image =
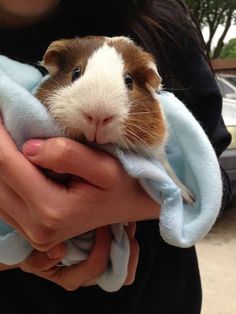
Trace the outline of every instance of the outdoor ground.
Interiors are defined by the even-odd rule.
[[[199,263],[202,280],[203,292],[203,303],[202,314],[236,314],[236,194],[230,208],[221,215],[214,227],[207,237],[197,245],[197,250],[199,259]]]

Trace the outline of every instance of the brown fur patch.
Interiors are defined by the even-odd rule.
[[[88,58],[102,45],[105,40],[104,37],[94,36],[88,36],[81,38],[77,37],[73,39],[64,39],[53,42],[48,48],[45,54],[43,59],[43,63],[45,67],[50,66],[56,67],[57,71],[44,82],[43,83],[38,90],[35,96],[47,107],[48,107],[47,99],[52,93],[60,88],[71,84],[73,70],[79,65],[82,72],[82,74],[85,70]]]
[[[164,142],[166,134],[166,128],[162,113],[158,101],[152,98],[148,92],[144,93],[144,91],[139,88],[136,88],[132,95],[131,100],[132,103],[130,112],[128,117],[125,122],[125,130],[127,142],[131,142],[135,147],[139,146],[145,149],[156,144],[161,144]]]
[[[115,47],[117,51],[121,54],[125,62],[125,71],[131,74],[137,84],[141,87],[145,88],[146,84],[149,83],[156,89],[160,85],[161,81],[160,77],[154,71],[151,67],[151,64],[155,65],[155,61],[154,57],[150,54],[146,52],[140,47],[136,45],[133,41],[117,37],[117,39],[112,39],[107,41],[109,45]]]
[[[116,40],[112,39],[108,44],[116,48],[116,49],[122,56],[125,62],[125,72],[129,73],[134,78],[134,87],[132,91],[129,91],[129,97],[131,104],[131,109],[128,117],[125,122],[125,128],[127,143],[131,142],[132,145],[145,147],[163,143],[166,135],[166,128],[162,113],[158,102],[150,90],[150,86],[154,89],[158,88],[161,82],[161,80],[157,73],[150,66],[151,64],[155,65],[154,57],[146,52],[140,47],[136,45],[131,41],[121,38]]]

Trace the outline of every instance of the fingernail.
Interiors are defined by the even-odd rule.
[[[39,153],[40,150],[42,145],[44,142],[44,140],[36,139],[32,140],[30,140],[24,144],[23,149],[24,154],[28,155],[29,156],[33,156]]]
[[[58,259],[64,257],[65,253],[65,249],[62,247],[57,246],[53,248],[48,251],[47,254],[50,259]]]

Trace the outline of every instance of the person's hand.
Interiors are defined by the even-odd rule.
[[[38,276],[51,281],[61,286],[67,290],[74,290],[80,287],[80,286],[95,282],[96,278],[102,274],[106,270],[109,257],[111,238],[110,227],[103,227],[96,230],[94,245],[90,254],[87,260],[69,267],[62,267],[57,265],[66,253],[66,245],[63,243],[59,244],[47,252],[42,252],[34,250],[27,259],[18,265],[19,268],[26,272],[32,273]]]
[[[158,218],[159,212],[159,205],[152,200],[141,187],[138,182],[129,176],[117,160],[108,154],[65,138],[55,138],[42,141],[32,140],[24,145],[24,155],[19,152],[2,125],[0,124],[0,217],[25,235],[25,236],[37,250],[46,251],[69,238],[97,228],[101,226],[125,222]],[[81,178],[70,181],[67,185],[58,184],[49,179],[34,165],[61,173],[69,173]]]
[[[101,227],[96,230],[94,246],[87,260],[69,267],[61,267],[57,265],[64,256],[66,252],[66,247],[64,243],[59,244],[46,252],[42,252],[34,250],[28,258],[17,266],[24,271],[31,273],[55,283],[70,291],[77,289],[81,286],[87,286],[96,285],[97,278],[106,270],[109,260],[110,246],[112,238],[109,227]],[[130,244],[130,255],[127,278],[124,284],[129,285],[133,283],[135,276],[137,266],[139,249],[136,241],[134,237],[135,229],[135,223],[131,223],[126,228],[126,232],[128,236]]]

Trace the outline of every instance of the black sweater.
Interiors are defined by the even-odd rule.
[[[104,314],[196,314],[200,314],[201,300],[201,288],[197,260],[194,248],[182,249],[167,245],[160,237],[157,221],[138,222],[136,237],[140,247],[140,258],[135,282],[132,286],[124,287],[119,291],[111,294],[103,291],[97,287],[81,288],[73,292],[69,292],[50,282],[19,270],[11,270],[0,272],[1,291],[0,314],[12,314],[19,313],[30,314],[94,313],[98,311]],[[221,97],[213,76],[206,61],[197,50],[189,51],[185,55],[181,55],[174,51],[172,45],[167,41],[165,50],[173,61],[172,74],[176,79],[177,85],[170,80],[170,76],[161,65],[162,56],[159,56],[160,71],[164,81],[164,86],[173,92],[184,101],[202,125],[210,139],[218,155],[227,147],[230,137],[225,128],[221,116]],[[108,25],[115,25],[109,16],[102,20],[97,17],[97,25],[88,22],[82,12],[74,12],[70,9],[64,7],[53,16],[47,20],[35,26],[23,29],[10,29],[0,30],[0,53],[23,62],[34,63],[41,59],[49,43],[55,39],[72,37],[76,35],[99,34],[113,35],[126,34],[121,27],[111,29]],[[79,31],[75,26],[76,22],[81,25]],[[176,85],[182,87],[177,90]]]

